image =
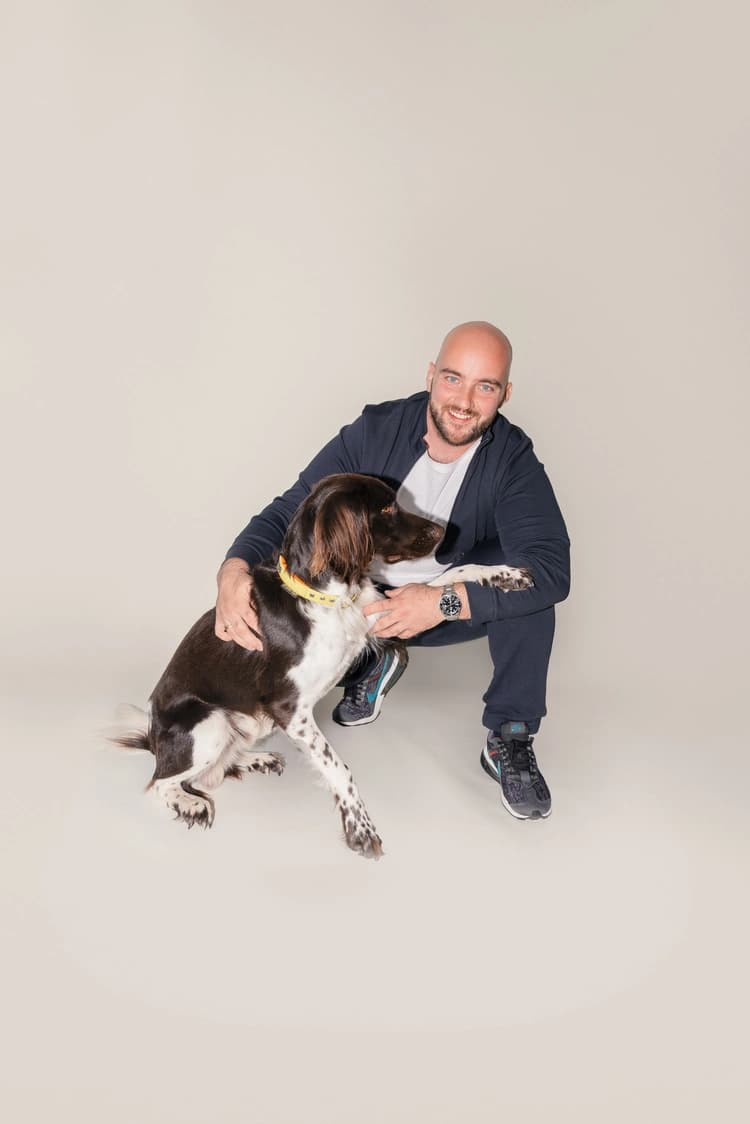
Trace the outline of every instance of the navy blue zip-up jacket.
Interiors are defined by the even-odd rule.
[[[455,501],[443,541],[435,554],[440,564],[461,564],[478,544],[494,545],[492,561],[531,569],[535,583],[531,590],[506,592],[469,582],[466,586],[473,625],[539,612],[565,599],[570,585],[569,544],[566,528],[549,481],[526,433],[499,415],[482,437]],[[366,406],[361,415],[331,440],[301,473],[297,482],[252,519],[228,550],[226,557],[238,557],[251,565],[271,557],[279,549],[294,512],[318,480],[332,473],[359,473],[375,476],[397,489],[426,449],[424,442],[428,396],[426,390],[404,399]]]

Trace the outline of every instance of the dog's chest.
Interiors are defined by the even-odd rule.
[[[303,700],[311,705],[337,682],[366,645],[370,623],[356,606],[327,608],[314,605],[307,614],[312,625],[302,658],[288,673],[296,685]]]

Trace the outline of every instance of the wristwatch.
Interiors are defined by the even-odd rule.
[[[455,620],[459,617],[462,607],[462,603],[460,598],[456,592],[453,583],[445,586],[438,604],[441,613],[446,620]]]

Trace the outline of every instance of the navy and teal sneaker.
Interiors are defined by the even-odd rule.
[[[355,726],[373,722],[379,715],[383,698],[399,679],[405,670],[408,662],[408,655],[405,648],[387,647],[373,655],[356,683],[349,685],[344,680],[345,690],[343,699],[337,704],[332,714],[333,720],[343,726]]]
[[[532,746],[532,739],[525,722],[511,721],[502,724],[498,732],[490,731],[480,759],[483,769],[501,786],[502,800],[507,810],[516,818],[525,819],[547,818],[551,810],[551,796],[544,778],[539,770]]]

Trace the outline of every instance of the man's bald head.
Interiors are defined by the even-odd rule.
[[[508,377],[512,358],[511,344],[505,334],[492,324],[481,321],[472,321],[455,326],[444,339],[435,362],[429,364],[426,383],[429,394],[427,425],[431,456],[440,451],[448,459],[452,459],[460,449],[478,439],[493,422],[503,404],[510,399],[512,387]]]
[[[512,348],[509,340],[503,332],[493,324],[483,321],[471,321],[456,326],[449,331],[442,342],[435,365],[438,370],[447,362],[452,362],[452,357],[466,353],[476,355],[483,363],[496,367],[498,375],[505,381],[509,373],[512,360]]]

